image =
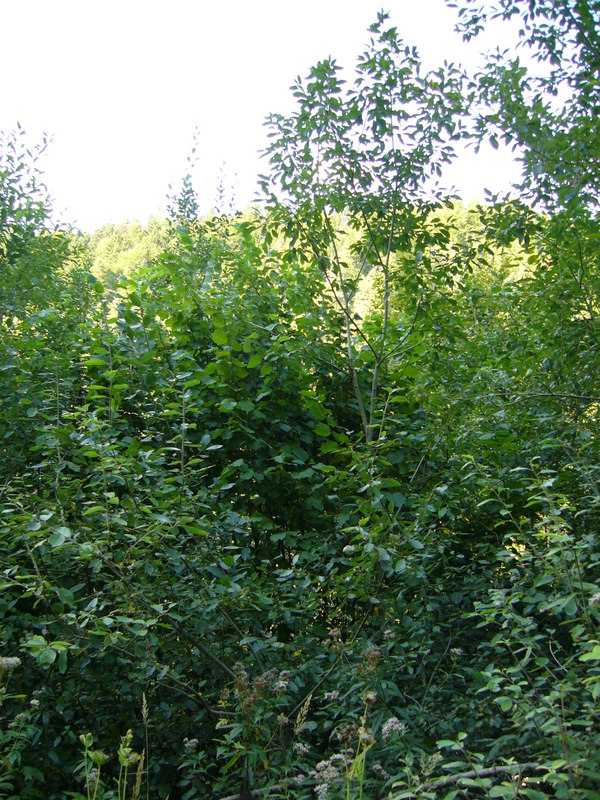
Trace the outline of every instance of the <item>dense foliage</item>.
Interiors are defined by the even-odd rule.
[[[600,661],[599,257],[597,128],[600,51],[598,8],[579,1],[567,12],[553,3],[502,0],[481,9],[465,0],[458,11],[466,38],[475,36],[489,17],[522,19],[522,40],[538,57],[538,76],[498,53],[478,75],[468,76],[448,65],[428,75],[382,14],[348,84],[334,61],[322,62],[294,86],[296,112],[269,118],[271,172],[263,178],[264,209],[200,219],[189,180],[166,223],[104,228],[88,240],[53,228],[35,157],[20,134],[4,136],[0,153],[0,508],[0,798],[396,798],[598,798]],[[524,179],[518,195],[464,210],[435,185],[460,138],[516,144],[523,159]]]

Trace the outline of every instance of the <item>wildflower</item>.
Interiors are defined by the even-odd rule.
[[[330,649],[335,652],[339,652],[343,651],[345,647],[344,643],[342,639],[342,632],[340,628],[334,628],[329,631],[329,639],[322,642],[322,646],[327,649]]]
[[[15,717],[16,722],[22,722],[27,721],[29,717],[28,717],[27,713],[21,712],[22,713],[18,713]]]
[[[359,729],[356,723],[351,723],[337,730],[337,736],[339,740],[342,744],[348,744],[355,740],[358,737]]]
[[[359,668],[362,673],[369,674],[375,671],[378,662],[382,655],[381,651],[377,646],[371,645],[363,652],[364,661]]]
[[[305,777],[303,774],[299,774],[291,777],[291,781],[296,784],[300,784],[304,783],[305,779]]]
[[[329,787],[327,783],[316,785],[314,790],[316,798],[322,800],[327,797],[329,791]]]
[[[369,664],[375,665],[382,655],[381,650],[377,646],[371,645],[365,650],[364,656]]]
[[[19,667],[22,663],[20,658],[15,656],[16,657],[0,657],[0,675],[4,673],[8,673],[15,669]]]
[[[380,762],[375,762],[372,766],[373,772],[377,774],[380,778],[384,780],[388,780],[391,776],[383,767]]]
[[[339,692],[337,691],[332,691],[330,692],[326,692],[324,695],[324,701],[328,702],[337,700],[339,697]]]
[[[456,648],[451,648],[450,651],[451,656],[454,660],[458,660],[464,653],[464,651],[459,647],[454,647]]]
[[[98,769],[94,767],[89,771],[87,775],[87,779],[88,785],[94,785],[98,783],[100,777],[100,773]]]
[[[589,607],[593,607],[600,604],[600,592],[597,592],[590,598],[589,603]]]
[[[198,745],[198,739],[195,738],[189,739],[186,737],[183,741],[184,749],[189,750],[196,750]]]
[[[109,761],[110,756],[105,752],[101,750],[96,750],[88,752],[92,761],[96,766],[100,767]]]
[[[219,698],[219,705],[223,706],[227,706],[230,698],[230,692],[228,688],[224,687],[221,692]]]
[[[281,713],[277,716],[277,718],[278,724],[282,727],[284,727],[288,722],[288,718],[285,714]]]
[[[238,695],[243,696],[247,695],[249,692],[249,688],[248,677],[243,665],[240,662],[236,662],[233,667],[232,670],[235,676],[234,682]]]
[[[441,753],[437,751],[425,759],[422,755],[421,760],[421,768],[423,775],[427,776],[431,774],[435,769],[437,765],[440,761],[443,761],[443,757]]]
[[[130,728],[121,738],[121,742],[118,749],[118,754],[119,762],[123,768],[137,763],[141,759],[141,755],[131,749],[130,745],[134,734]]]
[[[31,698],[29,705],[33,708],[35,708],[39,707],[40,703],[41,702],[37,699],[33,698],[32,700]]]
[[[256,698],[254,694],[250,694],[242,697],[241,704],[241,709],[244,713],[248,713],[252,709],[255,702]]]
[[[331,759],[330,759],[319,762],[316,766],[317,780],[330,784],[336,781],[340,774],[338,768],[334,765],[334,761]]]
[[[309,751],[309,746],[301,742],[298,742],[294,744],[294,748],[296,752],[300,755],[307,754]]]
[[[273,682],[277,673],[275,669],[269,669],[253,680],[253,688],[255,695],[258,695],[265,691]]]
[[[397,717],[391,717],[382,725],[382,736],[385,742],[395,734],[401,734],[405,731],[406,727],[405,723],[401,722]]]
[[[82,734],[79,736],[79,740],[86,749],[91,747],[93,743],[93,736],[90,732],[86,734]]]
[[[274,684],[273,689],[274,693],[278,695],[284,694],[287,689],[288,685],[288,681],[284,679],[280,679]]]
[[[318,779],[325,781],[329,784],[331,784],[336,781],[339,776],[339,772],[334,766],[330,764],[323,770],[318,774]]]
[[[384,632],[384,639],[387,641],[393,640],[395,638],[395,634],[393,630],[387,628]]]
[[[375,691],[371,690],[366,690],[363,692],[362,699],[364,704],[369,707],[373,706],[377,700],[377,695]]]
[[[363,745],[368,746],[374,743],[375,741],[371,728],[366,726],[361,726],[358,731],[359,735],[359,740]]]
[[[344,642],[341,638],[332,642],[328,645],[333,652],[340,653],[344,651],[346,647]]]

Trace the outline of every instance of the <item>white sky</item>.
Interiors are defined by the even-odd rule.
[[[369,38],[368,28],[383,5],[407,44],[416,44],[427,68],[437,66],[445,59],[473,64],[485,43],[478,40],[468,48],[453,31],[455,13],[438,0],[210,0],[0,0],[0,69],[3,77],[0,98],[0,130],[12,130],[19,121],[33,143],[45,132],[53,138],[42,164],[57,216],[85,229],[136,218],[144,222],[150,214],[163,211],[170,183],[177,189],[188,168],[194,133],[198,129],[197,163],[192,173],[203,210],[213,207],[222,163],[229,183],[235,182],[236,203],[242,207],[252,200],[256,190],[256,176],[268,166],[256,154],[266,143],[263,121],[269,112],[286,112],[294,107],[289,85],[319,60],[331,56],[350,69]],[[488,150],[476,160],[466,159],[452,169],[452,179],[467,201],[483,194],[483,188],[502,189],[519,174],[508,155]]]

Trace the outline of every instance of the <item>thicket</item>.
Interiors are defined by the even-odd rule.
[[[428,75],[382,14],[352,81],[344,83],[335,61],[322,62],[294,86],[298,109],[288,117],[273,115],[263,210],[199,219],[189,182],[172,210],[168,246],[108,293],[90,270],[90,244],[54,227],[36,163],[20,132],[4,136],[0,158],[0,533],[2,558],[0,578],[0,797],[9,798],[421,798],[598,798],[600,656],[599,438],[598,208],[600,27],[594,3],[504,2],[484,10],[465,0],[458,11],[468,38],[492,16],[520,16],[522,36],[542,67],[537,77],[499,53],[474,77],[448,65]],[[504,140],[520,149],[525,172],[519,195],[465,210],[435,188],[434,180],[464,138]]]

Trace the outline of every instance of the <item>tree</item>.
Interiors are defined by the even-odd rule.
[[[600,143],[597,133],[597,116],[600,109],[600,87],[597,78],[600,67],[600,7],[595,0],[556,3],[549,0],[502,0],[482,4],[477,0],[467,0],[460,4],[450,2],[449,6],[458,8],[459,28],[466,40],[472,39],[492,20],[519,20],[519,47],[530,52],[538,67],[534,74],[515,54],[499,52],[490,56],[486,66],[475,79],[474,87],[478,99],[483,101],[488,110],[477,118],[477,135],[482,138],[490,136],[492,141],[502,138],[521,153],[525,176],[520,191],[543,207],[554,211],[575,206],[597,211],[600,182]]]
[[[138,221],[119,225],[107,224],[93,232],[86,243],[86,249],[91,261],[90,266],[91,272],[112,292],[119,281],[156,262],[163,251],[167,249],[170,239],[167,220],[151,217],[144,229]]]
[[[13,320],[21,320],[33,311],[42,309],[61,293],[59,289],[69,262],[71,243],[68,237],[52,225],[50,203],[42,180],[38,162],[47,144],[45,138],[40,145],[29,147],[24,130],[19,127],[16,131],[0,134],[0,326],[10,326]]]
[[[272,114],[267,123],[272,141],[267,150],[271,167],[271,178],[262,180],[267,202],[279,224],[285,227],[292,245],[321,270],[343,318],[346,359],[365,441],[374,441],[383,422],[380,395],[382,371],[392,357],[397,357],[408,337],[390,340],[390,286],[392,265],[397,256],[410,264],[408,271],[421,272],[427,248],[444,239],[445,233],[432,226],[429,212],[439,204],[443,195],[430,181],[453,156],[452,142],[461,137],[462,85],[460,73],[451,64],[422,76],[418,54],[400,39],[395,27],[386,27],[388,16],[382,13],[370,30],[373,35],[369,48],[359,57],[354,82],[347,88],[340,68],[332,59],[317,64],[305,82],[298,79],[293,89],[299,108],[288,118]],[[369,335],[355,317],[354,304],[359,279],[372,268],[382,272],[383,300],[379,326]],[[361,232],[355,271],[342,261],[336,215],[343,214],[349,225]]]

